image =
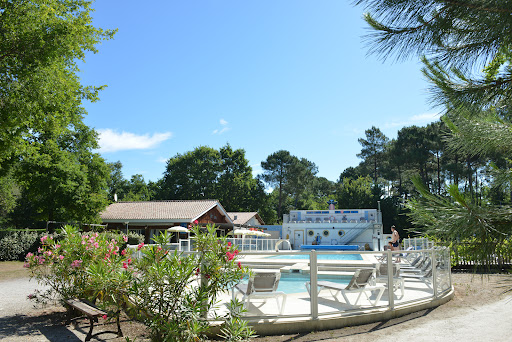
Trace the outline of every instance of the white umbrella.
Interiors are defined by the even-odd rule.
[[[258,233],[257,231],[253,231],[245,229],[237,229],[232,233],[235,235],[243,235],[241,236],[250,235],[258,235]]]
[[[186,228],[181,226],[176,226],[166,229],[170,232],[187,232],[188,234],[189,230]]]

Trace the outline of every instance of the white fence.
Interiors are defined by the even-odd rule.
[[[435,243],[427,238],[406,238],[402,239],[403,248],[404,250],[411,249],[417,250],[432,249],[435,245]]]
[[[276,251],[276,244],[279,249],[291,250],[291,246],[288,240],[274,239],[248,238],[228,238],[227,240],[238,247],[241,252],[247,252],[270,251]]]

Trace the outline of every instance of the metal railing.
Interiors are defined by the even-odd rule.
[[[238,249],[242,252],[254,252],[271,251],[275,251],[277,243],[283,240],[282,239],[250,238],[244,237],[246,238],[227,238],[227,241],[232,243],[234,245],[238,246]],[[280,243],[277,248],[290,249],[291,245],[288,243]]]
[[[381,309],[394,310],[400,307],[423,303],[427,300],[435,300],[443,296],[452,289],[450,265],[450,252],[448,247],[435,247],[430,249],[375,252],[321,252],[313,250],[309,252],[290,252],[282,251],[277,254],[286,258],[293,255],[308,255],[308,259],[299,259],[292,262],[288,259],[283,259],[283,266],[276,261],[276,252],[267,254],[273,256],[271,265],[264,258],[267,253],[259,253],[255,259],[251,259],[255,254],[240,253],[242,264],[254,269],[271,268],[281,273],[281,282],[287,282],[287,277],[302,277],[304,282],[309,282],[310,289],[309,294],[304,287],[304,293],[295,294],[286,301],[286,307],[282,315],[271,305],[276,303],[270,300],[262,306],[259,301],[257,307],[248,306],[247,319],[264,319],[298,317],[309,317],[314,320],[330,315],[339,315],[342,311],[344,316],[352,314],[357,315],[366,312],[372,312],[377,308]],[[340,288],[345,288],[350,280],[349,274],[355,274],[356,269],[372,268],[374,272],[368,286],[367,299],[362,295],[357,306],[354,301],[358,293],[346,292],[351,303],[346,303],[339,291],[337,297],[333,296],[335,290],[329,291],[327,286],[324,290],[314,291],[331,282],[335,273],[340,273],[339,279],[344,277],[345,283],[341,283]],[[322,257],[327,254],[345,255],[350,254],[359,254],[363,257],[363,261],[326,262]],[[387,270],[385,274],[378,276],[383,267]],[[279,287],[277,291],[287,291]],[[397,258],[402,258],[399,264]],[[293,300],[299,301],[293,305]],[[397,272],[396,265],[400,265]],[[309,300],[309,305],[304,306]],[[415,266],[411,264],[416,261]]]
[[[427,238],[403,238],[402,241],[403,248],[404,250],[411,249],[417,250],[424,249],[432,249],[435,245],[435,243]]]

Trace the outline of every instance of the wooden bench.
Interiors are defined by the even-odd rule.
[[[65,300],[65,302],[69,307],[78,311],[84,314],[85,316],[78,317],[74,319],[88,317],[90,322],[90,328],[88,333],[85,339],[86,342],[92,338],[92,333],[94,325],[94,322],[98,322],[98,318],[108,314],[106,312],[83,300],[78,299],[74,298]],[[123,336],[120,325],[119,318],[119,314],[117,314],[117,327],[118,329],[117,334],[120,338]],[[70,324],[72,319],[70,309],[67,324]]]

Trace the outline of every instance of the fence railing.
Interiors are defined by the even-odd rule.
[[[273,272],[279,275],[280,281],[275,293],[279,293],[279,301],[269,300],[255,306],[251,306],[248,299],[247,306],[246,319],[253,320],[298,317],[309,317],[313,320],[332,315],[354,316],[366,313],[370,314],[380,311],[374,309],[395,310],[401,307],[411,307],[417,303],[421,305],[427,300],[435,300],[444,296],[452,289],[450,249],[446,247],[423,248],[428,242],[416,239],[418,249],[397,251],[337,251],[321,252],[313,250],[309,252],[285,251],[271,252],[279,240],[275,239],[247,239],[230,239],[240,250],[239,259],[241,264],[254,270],[253,274]],[[339,288],[344,291],[351,279],[364,269],[371,271],[371,277],[367,279],[367,283],[358,291],[339,292],[333,296],[333,292],[329,291],[330,287],[336,288],[335,282],[340,281]],[[140,257],[136,244],[131,246],[134,258]],[[166,249],[180,248],[181,244],[161,245]],[[218,300],[229,302],[231,295],[226,295]],[[355,254],[359,255],[361,260],[348,259]],[[198,282],[207,281],[201,272]],[[332,255],[341,257],[333,262]],[[289,298],[281,300],[283,292]],[[293,292],[289,292],[289,286],[293,286]],[[245,245],[247,250],[241,250]],[[361,296],[363,290],[366,296]],[[237,296],[235,290],[232,295]],[[256,251],[260,253],[250,253]]]
[[[287,250],[291,250],[291,246],[288,240],[284,240],[284,244],[282,239],[278,239],[244,238],[229,238],[226,240],[230,242],[234,245],[237,245],[241,252],[253,252],[272,251],[276,251],[276,244],[279,249]]]
[[[340,261],[333,264],[331,259],[323,260],[326,255],[353,255],[355,252],[320,252],[313,250],[309,252],[294,252],[266,253],[253,254],[241,253],[242,264],[264,273],[274,271],[280,274],[280,284],[277,291],[286,293],[288,284],[298,282],[307,283],[303,293],[296,293],[287,299],[285,309],[280,312],[272,300],[256,306],[248,306],[247,318],[252,320],[309,316],[313,320],[320,319],[324,316],[339,315],[342,311],[344,316],[352,314],[359,315],[366,312],[371,313],[377,308],[386,308],[391,311],[403,306],[413,306],[415,302],[422,303],[426,300],[434,300],[443,296],[452,289],[450,265],[450,250],[446,247],[435,247],[435,248],[404,251],[364,252],[356,252],[364,259],[359,266],[350,265],[355,261]],[[336,283],[340,279],[339,289],[345,289],[351,277],[355,276],[357,270],[370,269],[373,273],[365,288],[367,296],[358,296],[357,291],[347,291],[341,296],[340,292],[333,296],[334,291],[328,291],[329,287],[336,290]],[[289,261],[291,256],[305,256],[308,258]],[[267,254],[273,258],[271,264],[265,258]],[[279,257],[283,257],[283,265],[279,263]],[[416,265],[412,264],[416,259]]]
[[[402,241],[403,249],[405,250],[412,249],[416,250],[425,249],[430,249],[434,247],[435,243],[427,238],[403,238]]]

